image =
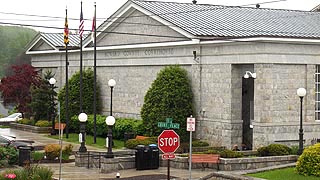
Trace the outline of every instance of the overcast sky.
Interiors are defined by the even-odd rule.
[[[26,25],[58,27],[56,28],[34,28],[37,30],[43,32],[63,32],[63,30],[58,28],[63,28],[64,26],[65,8],[68,7],[69,29],[78,29],[79,22],[75,20],[71,20],[71,18],[79,19],[80,13],[80,4],[81,0],[6,0],[1,2],[0,11],[0,25],[6,25],[2,23],[28,24]],[[251,7],[255,7],[254,4],[261,3],[261,8],[289,9],[294,10],[301,10],[308,11],[320,4],[320,0],[197,0],[198,4],[210,4],[219,5],[238,6],[242,6],[251,4]],[[83,11],[84,19],[91,19],[86,21],[85,22],[85,30],[91,30],[94,2],[96,2],[97,8],[97,25],[101,24],[103,20],[110,16],[120,7],[128,1],[126,0],[82,0],[83,4]],[[157,1],[192,3],[193,0],[154,0]],[[61,17],[59,18],[50,18],[52,17]]]

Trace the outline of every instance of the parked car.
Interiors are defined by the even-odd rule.
[[[31,140],[22,140],[24,139],[19,140],[14,137],[15,136],[0,135],[0,145],[8,147],[9,146],[11,146],[17,149],[19,149],[21,147],[30,147],[32,151],[35,148],[31,145],[35,142]]]
[[[2,118],[0,118],[0,122],[14,122],[18,121],[22,119],[22,113],[14,113],[6,117]]]

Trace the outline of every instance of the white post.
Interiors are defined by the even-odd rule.
[[[191,172],[192,164],[192,131],[190,131],[190,139],[189,137],[190,141],[189,143],[190,143],[189,147],[190,145],[189,149],[190,147],[189,154],[189,180],[193,179],[192,178],[192,172],[191,174],[192,170]]]

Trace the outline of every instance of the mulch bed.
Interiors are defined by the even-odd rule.
[[[33,160],[32,163],[60,163],[60,160],[59,159],[55,160],[41,159],[43,160]],[[66,163],[75,162],[75,159],[71,159],[67,160],[62,160],[61,163]]]

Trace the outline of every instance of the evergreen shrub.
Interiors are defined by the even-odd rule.
[[[157,136],[161,133],[162,129],[158,127],[158,122],[166,121],[166,118],[172,118],[174,123],[180,123],[180,129],[175,130],[179,135],[182,142],[188,141],[188,134],[186,130],[186,118],[194,114],[193,107],[193,94],[191,89],[191,85],[190,81],[188,77],[188,72],[184,69],[177,65],[165,67],[158,73],[156,78],[151,85],[144,98],[144,102],[143,106],[141,110],[141,115],[146,132],[146,136]]]
[[[222,158],[239,158],[244,156],[244,154],[238,151],[234,151],[227,149],[220,151],[219,153]]]
[[[311,176],[311,175],[315,176],[320,177],[320,143],[318,143],[316,144],[308,147],[304,150],[302,154],[298,159],[296,167],[296,170],[299,174],[307,176]]]
[[[52,125],[51,122],[50,122],[47,120],[40,120],[36,122],[35,125],[35,126],[42,127],[50,127]]]
[[[276,156],[289,155],[291,152],[291,148],[285,145],[281,144],[271,144],[267,146],[261,147],[257,149],[259,156]]]

